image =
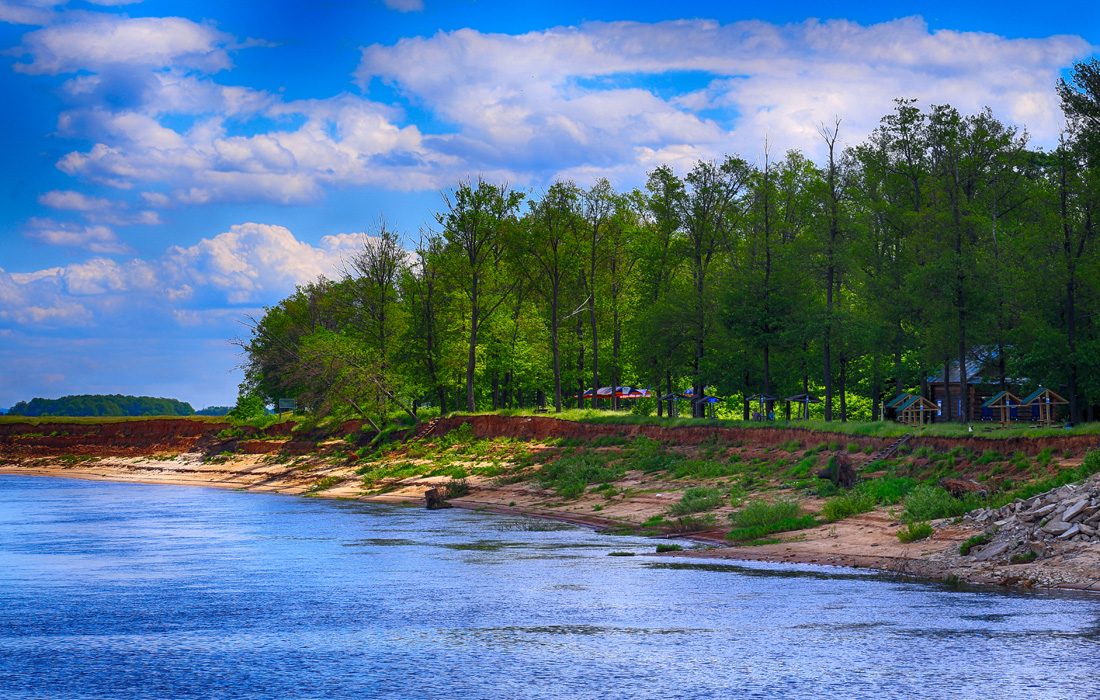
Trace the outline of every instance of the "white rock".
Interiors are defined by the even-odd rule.
[[[1062,540],[1067,540],[1074,536],[1079,535],[1081,531],[1079,525],[1075,524],[1057,537]]]

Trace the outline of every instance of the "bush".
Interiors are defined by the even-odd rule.
[[[905,507],[904,518],[909,522],[922,521],[961,516],[968,511],[982,506],[984,502],[981,498],[975,495],[969,495],[964,499],[955,498],[942,487],[926,484],[921,484],[913,489],[904,500]]]
[[[453,478],[443,486],[443,494],[444,499],[459,498],[468,494],[471,490],[469,485],[465,478],[455,479]]]
[[[669,463],[669,471],[672,476],[678,479],[712,479],[726,477],[739,473],[741,469],[737,464],[707,460],[699,460],[681,459]]]
[[[681,500],[667,509],[669,515],[676,517],[715,509],[723,504],[724,498],[721,490],[717,488],[699,487],[694,487],[686,490],[681,498]]]
[[[801,506],[797,501],[790,499],[778,499],[772,503],[759,499],[753,499],[740,511],[730,515],[730,519],[738,528],[765,527],[777,523],[785,519],[798,518],[801,512]]]
[[[659,553],[676,551],[680,551],[684,548],[678,544],[658,544],[656,548],[656,552]]]
[[[907,477],[888,478],[878,479],[860,484],[859,488],[874,498],[876,505],[893,505],[898,503],[916,487],[917,480]]]
[[[821,514],[826,522],[833,522],[872,510],[875,505],[875,498],[861,489],[854,489],[846,493],[832,498],[826,502],[822,509]]]
[[[538,477],[541,488],[553,488],[559,496],[566,499],[576,498],[583,494],[589,484],[610,482],[620,478],[623,474],[621,470],[606,467],[600,456],[588,452],[561,457],[540,470]]]
[[[927,538],[934,534],[934,529],[928,522],[910,522],[907,527],[900,530],[897,534],[900,541],[904,543],[910,543],[922,540]]]

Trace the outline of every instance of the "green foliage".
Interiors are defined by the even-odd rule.
[[[679,551],[682,551],[683,549],[682,545],[676,544],[658,544],[656,547],[656,552],[659,553]]]
[[[910,522],[903,528],[898,531],[897,536],[902,543],[910,543],[922,540],[927,538],[934,534],[934,529],[928,522]]]
[[[1010,564],[1023,564],[1033,562],[1039,555],[1033,550],[1029,550],[1025,552],[1013,554],[1009,559]]]
[[[566,499],[573,499],[582,495],[589,484],[611,482],[623,476],[623,469],[607,467],[603,458],[593,453],[581,453],[561,457],[539,470],[538,477],[540,486],[545,489],[553,489],[559,497]]]
[[[797,500],[791,499],[778,499],[772,502],[768,502],[762,499],[753,499],[748,502],[743,509],[730,515],[730,519],[737,528],[766,527],[787,519],[798,518],[801,512],[801,506]]]
[[[893,505],[902,501],[917,485],[917,481],[909,477],[897,477],[893,478],[884,478],[863,482],[857,487],[863,492],[871,496],[877,505]]]
[[[238,421],[247,421],[262,417],[264,416],[266,411],[263,398],[258,395],[253,393],[240,395],[236,404],[228,415]]]
[[[680,501],[674,504],[667,509],[668,514],[674,517],[712,510],[723,505],[725,499],[721,490],[717,488],[699,487],[694,487],[686,490],[682,496]]]
[[[969,494],[963,499],[956,498],[938,485],[922,484],[915,487],[904,499],[904,519],[910,522],[932,520],[960,516],[969,511],[982,506],[986,503],[976,495]]]
[[[733,529],[726,535],[726,539],[733,541],[751,541],[758,540],[774,533],[810,528],[819,524],[813,516],[806,515],[799,517],[786,517],[768,524],[737,528]]]
[[[465,478],[453,478],[443,485],[443,495],[444,499],[460,498],[469,494],[471,490],[469,484]]]
[[[873,496],[859,489],[854,489],[848,492],[830,499],[822,507],[821,515],[826,522],[833,522],[872,510],[875,506],[875,500]]]

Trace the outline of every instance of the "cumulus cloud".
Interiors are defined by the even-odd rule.
[[[49,245],[78,248],[101,254],[128,254],[134,251],[119,239],[116,233],[106,225],[81,225],[68,222],[58,222],[49,218],[42,219],[32,218],[28,223],[28,229],[24,232],[27,237],[43,242]]]
[[[273,303],[299,285],[323,276],[339,278],[346,258],[363,246],[364,234],[342,234],[323,237],[317,246],[298,240],[286,227],[247,222],[188,247],[172,246],[160,258],[119,260],[99,256],[77,263],[25,273],[7,273],[0,269],[0,320],[21,324],[53,326],[88,325],[104,317],[138,309],[156,310],[154,317],[172,318],[181,323],[192,324],[205,319],[223,319],[239,304]],[[79,237],[86,231],[62,231],[57,235]],[[58,227],[41,221],[39,231],[51,231]]]
[[[55,74],[83,71],[98,71],[120,65],[132,67],[157,68],[180,66],[214,72],[228,68],[232,65],[225,49],[233,37],[210,26],[179,17],[123,18],[110,15],[93,15],[83,21],[52,25],[26,34],[17,52],[31,55],[30,63],[15,63],[15,70],[31,74]]]
[[[725,24],[703,20],[646,23],[630,22],[596,23],[517,35],[489,34],[467,29],[365,47],[356,77],[365,91],[375,79],[395,87],[461,127],[458,136],[439,146],[470,162],[520,168],[531,161],[562,170],[647,165],[654,155],[682,152],[711,156],[728,151],[757,152],[766,136],[783,148],[800,148],[814,154],[822,148],[816,127],[840,115],[852,140],[869,134],[896,97],[915,97],[926,103],[950,103],[970,113],[990,105],[1001,119],[1026,124],[1032,134],[1048,144],[1055,139],[1061,120],[1053,87],[1062,68],[1093,50],[1081,37],[1057,36],[1044,39],[1013,39],[977,32],[931,31],[921,18],[909,18],[868,26],[842,20],[775,25],[755,20]],[[681,74],[702,75],[704,86],[663,96],[652,85],[655,78]]]
[[[725,24],[704,20],[592,23],[509,36],[466,29],[365,47],[354,78],[366,95],[347,94],[291,101],[263,90],[222,84],[214,76],[231,67],[228,52],[246,45],[210,25],[179,18],[130,18],[102,15],[30,31],[20,47],[20,71],[66,75],[61,91],[67,107],[58,117],[57,135],[93,144],[63,155],[56,167],[73,178],[130,192],[143,203],[95,211],[54,192],[44,204],[77,212],[94,224],[155,223],[153,210],[167,206],[260,201],[293,204],[315,202],[332,187],[367,186],[406,191],[437,190],[473,173],[532,187],[561,176],[589,180],[604,176],[621,185],[640,184],[646,171],[662,163],[686,168],[695,160],[736,152],[752,158],[767,139],[781,150],[798,148],[817,158],[823,149],[817,126],[842,118],[842,139],[852,144],[870,133],[897,97],[916,97],[923,103],[949,103],[968,113],[990,106],[999,118],[1025,126],[1041,146],[1055,142],[1062,120],[1053,88],[1061,69],[1093,50],[1080,36],[1014,39],[979,32],[933,31],[918,17],[866,26],[840,19],[777,25],[755,20]],[[440,125],[427,134],[408,120],[400,105],[407,103],[429,111]],[[400,101],[389,105],[368,98],[376,81],[395,87]]]

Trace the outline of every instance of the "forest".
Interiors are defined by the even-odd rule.
[[[649,172],[643,188],[619,192],[604,179],[587,188],[562,180],[535,194],[475,177],[444,192],[432,226],[411,237],[380,218],[337,280],[316,279],[252,320],[250,336],[235,340],[244,350],[243,395],[295,399],[301,408],[360,417],[376,428],[394,411],[416,414],[420,407],[469,411],[536,406],[619,408],[617,399],[584,398],[588,388],[625,385],[723,398],[724,410],[748,418],[747,396],[813,394],[823,399],[814,409],[825,420],[869,420],[880,415],[881,403],[904,391],[923,392],[928,378],[977,360],[989,369],[985,380],[1001,387],[1052,387],[1068,399],[1071,421],[1093,420],[1100,395],[1100,256],[1095,239],[1100,218],[1100,61],[1079,62],[1056,87],[1067,122],[1057,148],[1031,148],[1025,127],[1005,123],[987,109],[975,114],[901,98],[865,141],[844,147],[842,120],[818,126],[825,156],[815,163],[797,150],[774,154],[767,145],[754,163],[737,156],[696,163],[684,173],[664,165]],[[635,412],[663,411],[662,403],[633,402]]]
[[[8,411],[8,415],[17,415],[31,417],[54,416],[76,417],[85,416],[188,416],[196,414],[191,405],[174,399],[120,395],[74,395],[53,399],[35,398],[28,402],[24,401],[18,402]]]

